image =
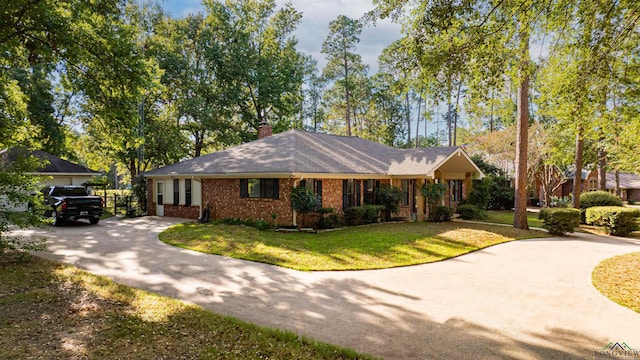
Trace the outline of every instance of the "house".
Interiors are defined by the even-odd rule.
[[[419,190],[426,181],[437,181],[446,184],[448,191],[444,204],[454,206],[466,197],[473,179],[483,177],[483,173],[460,147],[449,147],[409,149],[397,149],[357,137],[350,137],[291,130],[271,136],[271,127],[263,124],[259,129],[259,140],[163,167],[145,173],[148,183],[148,211],[150,215],[167,216],[197,219],[208,205],[212,218],[247,218],[271,220],[283,225],[296,225],[300,219],[291,206],[291,195],[293,187],[306,186],[318,194],[323,207],[331,207],[339,214],[349,207],[375,203],[375,189],[387,183],[402,188],[403,196],[399,216],[422,220],[425,215],[425,203]]]
[[[18,147],[0,150],[0,157],[1,161],[15,162],[19,156],[33,156],[43,161],[43,166],[31,175],[42,176],[42,186],[67,185],[83,185],[88,182],[94,177],[100,175],[100,173],[75,163],[65,160],[46,152],[38,150],[31,151]],[[27,206],[26,204],[13,210],[20,211],[26,210]]]
[[[16,160],[18,156],[25,155],[31,155],[43,161],[45,165],[32,174],[43,177],[43,186],[64,185],[82,185],[89,181],[94,177],[100,175],[99,172],[89,169],[81,165],[65,160],[46,152],[39,150],[29,151],[22,148],[13,148],[0,151],[0,158],[6,157],[7,161],[12,162]]]
[[[612,172],[606,172],[606,188],[610,193],[618,195],[616,192],[616,188],[620,189],[619,197],[624,201],[632,200],[633,201],[640,201],[640,175],[622,172],[618,173],[618,187],[616,187],[616,173]],[[598,190],[598,175],[597,171],[582,170],[581,175],[581,192],[595,191]],[[575,173],[570,173],[567,179],[552,195],[560,197],[570,196],[572,194],[575,177]],[[536,193],[542,195],[543,193],[539,185]]]

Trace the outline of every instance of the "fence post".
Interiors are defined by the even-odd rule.
[[[114,194],[114,216],[117,215],[117,194]]]

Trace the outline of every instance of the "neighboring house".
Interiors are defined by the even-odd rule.
[[[65,160],[46,152],[38,150],[31,151],[21,148],[12,148],[8,149],[0,150],[0,159],[11,162],[15,161],[18,156],[29,154],[44,161],[44,166],[31,175],[42,176],[42,186],[67,185],[83,185],[88,182],[94,177],[100,175],[100,173],[75,163]],[[16,210],[25,210],[26,205]]]
[[[618,181],[620,192],[619,196],[624,201],[632,200],[635,201],[640,201],[640,176],[636,174],[622,172],[618,174]],[[583,170],[581,176],[581,186],[582,192],[598,190],[598,175],[597,171],[593,171]],[[606,189],[611,193],[617,195],[616,190],[616,174],[609,171],[606,175]],[[568,196],[572,193],[573,183],[575,177],[574,174],[570,174],[569,178],[562,186],[561,194],[557,194],[557,196]]]
[[[375,189],[385,183],[402,188],[403,196],[399,217],[423,219],[425,215],[424,201],[419,190],[426,181],[438,181],[447,184],[448,194],[444,203],[453,206],[466,197],[474,178],[483,177],[482,172],[460,147],[397,149],[356,137],[349,137],[292,130],[271,136],[271,128],[261,124],[258,140],[149,171],[144,174],[148,182],[148,211],[150,215],[182,217],[195,219],[200,217],[204,209],[209,206],[212,218],[247,218],[273,220],[282,225],[296,225],[300,219],[291,206],[291,194],[294,187],[305,186],[316,192],[321,199],[322,207],[331,207],[338,213],[349,207],[375,203]]]

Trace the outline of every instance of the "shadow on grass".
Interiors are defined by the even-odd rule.
[[[419,264],[438,261],[496,244],[524,237],[547,236],[543,233],[481,224],[457,223],[423,223],[379,224],[362,227],[349,228],[317,234],[268,232],[242,226],[208,224],[204,225],[190,223],[179,225],[162,233],[161,239],[170,244],[198,251],[271,264],[302,270],[338,270],[386,268]],[[468,241],[457,239],[455,234],[461,234],[460,229],[467,230]]]

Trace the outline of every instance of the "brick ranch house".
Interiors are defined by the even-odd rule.
[[[620,190],[619,197],[624,201],[630,200],[640,202],[640,175],[622,172],[618,173],[618,187],[616,187],[616,173],[610,172],[606,172],[606,191],[618,196],[616,188]],[[581,193],[598,190],[598,175],[597,171],[583,170],[581,174]],[[562,184],[553,192],[552,196],[563,197],[570,196],[572,193],[575,174],[571,172],[566,181]],[[536,182],[536,187],[530,194],[530,198],[539,199],[544,199],[544,192],[541,185]]]
[[[331,207],[339,214],[349,207],[375,203],[375,189],[382,184],[391,184],[402,189],[404,195],[398,216],[416,220],[424,220],[425,208],[420,189],[425,182],[437,181],[446,184],[448,191],[444,205],[454,206],[466,197],[474,179],[484,177],[483,173],[460,147],[397,149],[356,137],[350,137],[291,130],[271,136],[271,127],[262,124],[258,140],[149,171],[144,174],[148,183],[148,214],[153,215],[198,219],[208,205],[213,218],[251,218],[277,222],[282,225],[297,225],[302,217],[292,209],[291,194],[294,187],[305,186],[316,192],[321,199],[321,207]]]

